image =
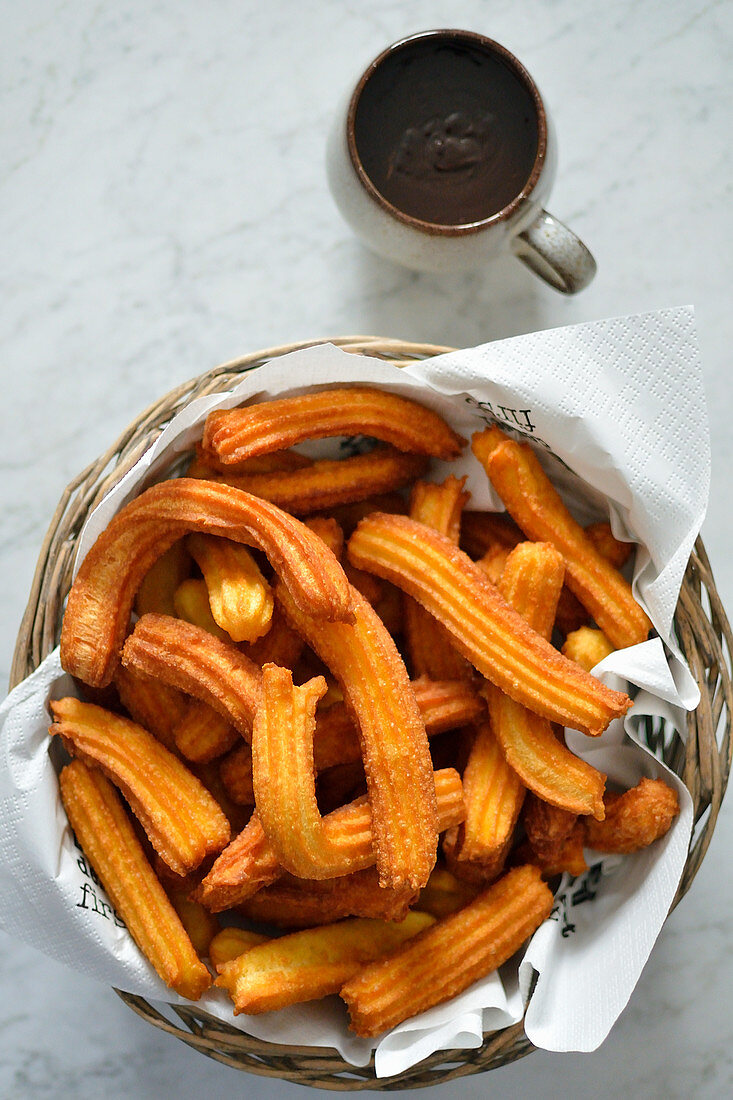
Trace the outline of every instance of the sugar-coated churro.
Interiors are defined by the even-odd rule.
[[[179,918],[149,864],[119,797],[110,782],[97,770],[88,768],[81,760],[75,760],[62,770],[59,780],[62,800],[70,823],[85,853],[119,914],[125,922],[135,942],[165,983],[183,997],[196,1001],[212,982],[209,972],[197,956]]]
[[[283,585],[277,585],[276,596],[291,623],[332,672],[340,686],[346,702],[358,725],[372,812],[378,869],[382,886],[398,886],[407,883],[416,888],[425,884],[435,861],[437,837],[433,772],[425,728],[402,660],[393,641],[373,609],[361,595],[352,589],[353,624],[327,624],[301,612]]]
[[[645,641],[652,623],[634,598],[629,584],[599,551],[596,546],[570,514],[542,468],[530,446],[512,441],[495,428],[476,434],[472,440],[472,448],[511,515],[529,538],[553,543],[566,560],[566,583],[616,648],[622,648]]]
[[[213,911],[219,911],[236,906],[282,875],[282,869],[255,812],[245,828],[220,855],[196,892],[196,898]],[[376,857],[372,823],[372,810],[368,798],[362,797],[329,813],[323,820],[327,838],[342,852],[350,873],[374,865]],[[439,832],[448,829],[462,821],[465,813],[461,780],[455,769],[447,768],[433,773]]]
[[[429,914],[411,913],[401,922],[388,922],[357,918],[293,933],[253,948],[222,967],[215,984],[228,991],[234,1003],[234,1013],[257,1014],[321,998],[336,992],[364,963],[386,954],[432,924],[434,920]]]
[[[144,829],[154,849],[175,873],[182,875],[196,868],[209,853],[219,852],[228,843],[230,834],[229,823],[217,804],[204,787],[173,754],[144,729],[131,721],[70,696],[50,703],[54,721],[50,729],[51,735],[59,735],[70,753],[88,763],[98,766],[121,791]]]
[[[449,629],[455,645],[484,676],[527,707],[553,721],[593,734],[603,731],[611,719],[623,715],[631,703],[626,695],[609,689],[560,654],[511,609],[480,568],[446,538],[406,517],[379,513],[363,519],[351,537],[348,548],[349,557],[357,566],[371,570],[400,586],[422,604]]]
[[[353,916],[394,921],[404,919],[418,893],[407,886],[396,888],[384,888],[379,885],[376,870],[372,867],[336,878],[323,880],[308,880],[286,875],[269,886],[263,888],[238,906],[238,911],[249,919],[282,928],[307,928]]]
[[[339,991],[349,1010],[352,1031],[361,1036],[376,1035],[419,1013],[460,993],[475,981],[494,970],[513,954],[550,914],[554,898],[535,867],[524,866],[510,871],[491,887],[459,911],[434,924],[387,958],[363,967]]]
[[[441,417],[418,402],[385,391],[363,386],[330,389],[253,404],[237,409],[213,411],[207,418],[203,440],[203,451],[214,454],[221,463],[236,463],[244,459],[289,447],[308,440],[338,436],[365,435],[382,440],[403,451],[419,453],[445,459],[457,458],[465,443]]]
[[[312,616],[344,621],[350,619],[350,587],[338,562],[308,528],[270,503],[223,484],[184,478],[154,485],[120,510],[97,540],[82,563],[68,597],[61,638],[61,660],[66,671],[93,686],[103,686],[111,679],[128,625],[135,593],[152,563],[181,536],[192,530],[214,533],[263,550],[299,608]]]
[[[186,622],[166,616],[148,614],[139,619],[132,633],[126,640],[122,655],[122,665],[157,678],[207,703],[231,722],[233,726],[249,740],[260,689],[261,671],[250,659],[232,645],[220,641],[204,630]]]
[[[379,446],[369,452],[340,459],[319,459],[310,466],[299,470],[254,474],[222,474],[217,476],[217,480],[266,500],[295,515],[304,515],[357,501],[373,495],[402,488],[425,471],[428,461],[423,455],[403,453],[390,446]]]
[[[271,621],[274,603],[271,589],[249,550],[240,544],[210,535],[196,533],[188,536],[186,546],[203,573],[212,615],[217,624],[236,642],[253,642],[266,633]]]

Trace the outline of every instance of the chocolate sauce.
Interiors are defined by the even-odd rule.
[[[385,57],[361,90],[354,118],[354,139],[359,158],[374,187],[390,204],[409,216],[437,225],[456,226],[482,221],[501,211],[519,194],[532,173],[539,141],[537,110],[530,90],[500,54],[457,36],[452,39],[415,39]]]

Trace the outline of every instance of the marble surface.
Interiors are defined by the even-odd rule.
[[[687,302],[695,303],[709,403],[713,461],[712,494],[704,534],[723,601],[733,607],[733,558],[730,552],[731,464],[731,158],[733,5],[697,0],[508,2],[399,0],[364,5],[336,0],[301,2],[122,0],[115,4],[3,0],[0,46],[3,124],[0,134],[0,210],[3,392],[0,671],[5,681],[38,550],[51,513],[66,483],[158,395],[216,363],[260,347],[339,333],[371,333],[464,346],[539,328]],[[560,298],[512,260],[469,276],[418,276],[372,257],[358,245],[335,211],[325,183],[322,151],[335,102],[367,61],[402,34],[448,23],[492,35],[522,56],[552,108],[559,139],[559,174],[549,208],[584,237],[598,259],[599,275],[577,299]],[[733,1022],[729,992],[733,946],[733,877],[729,872],[733,824],[725,807],[694,888],[667,923],[629,1004],[602,1049],[591,1055],[537,1053],[517,1064],[451,1085],[451,1096],[564,1096],[719,1097],[733,1092]],[[97,986],[0,933],[0,1095],[19,1097],[216,1097],[242,1093],[265,1100],[298,1095],[292,1084],[249,1077],[214,1063],[139,1021],[107,988]]]

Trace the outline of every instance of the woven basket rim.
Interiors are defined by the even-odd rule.
[[[448,347],[374,336],[340,336],[275,346],[230,360],[174,388],[143,411],[96,461],[87,466],[64,490],[42,545],[27,605],[20,627],[11,669],[10,687],[24,678],[55,647],[77,539],[84,519],[107,491],[131,468],[177,411],[195,397],[224,390],[242,374],[294,350],[330,343],[356,354],[371,354],[399,365],[454,350]],[[675,617],[680,643],[701,690],[701,705],[688,718],[687,741],[675,745],[668,762],[687,785],[693,799],[696,825],[673,909],[688,890],[710,842],[730,772],[733,699],[730,668],[733,638],[702,542],[698,539],[685,575]],[[366,1068],[353,1067],[328,1048],[293,1046],[260,1041],[194,1007],[169,1006],[184,1026],[172,1022],[143,998],[115,990],[128,1006],[149,1022],[222,1063],[265,1076],[284,1077],[313,1087],[346,1090],[415,1088],[441,1083],[511,1062],[533,1051],[521,1023],[486,1034],[479,1050],[439,1051],[396,1078],[376,1079],[373,1058]]]

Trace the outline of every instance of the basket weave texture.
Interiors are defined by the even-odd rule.
[[[673,908],[689,889],[709,845],[727,783],[731,762],[731,715],[732,711],[731,662],[733,639],[702,542],[698,539],[687,567],[675,615],[678,639],[702,694],[699,707],[689,715],[686,741],[675,735],[671,742],[649,721],[647,743],[683,779],[694,801],[694,824],[688,856]],[[77,540],[88,514],[151,445],[174,415],[194,398],[230,389],[244,373],[288,352],[324,342],[317,340],[264,350],[220,366],[168,393],[139,416],[110,448],[75,479],[62,494],[42,547],[27,607],[20,628],[11,671],[11,688],[32,672],[59,642],[65,597],[70,589]],[[336,1090],[396,1090],[434,1085],[510,1063],[533,1051],[521,1024],[485,1034],[482,1047],[474,1050],[439,1051],[396,1077],[376,1079],[373,1062],[362,1068],[349,1065],[334,1049],[278,1045],[256,1039],[194,1007],[170,1006],[169,1018],[142,998],[118,991],[120,997],[145,1020],[221,1063],[263,1076],[287,1079],[304,1085]],[[329,340],[350,353],[374,355],[398,366],[452,349],[391,339],[355,336]]]

